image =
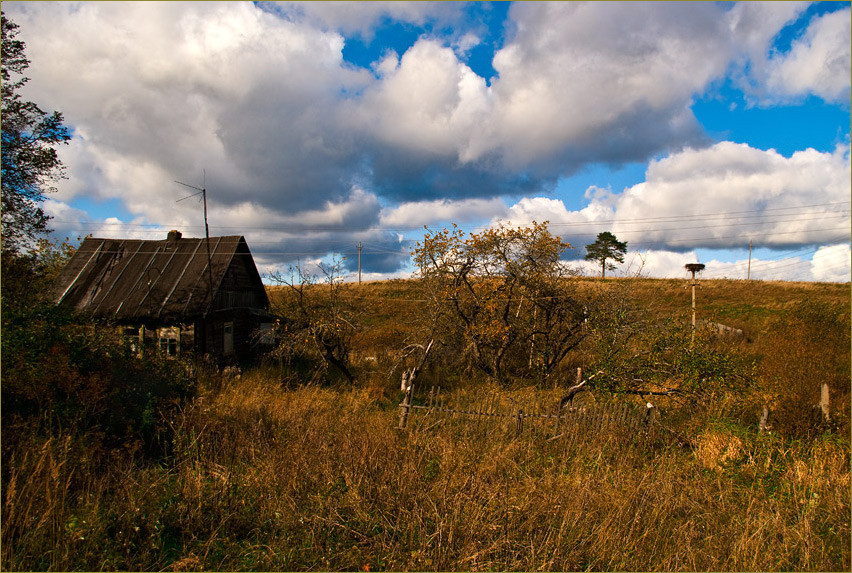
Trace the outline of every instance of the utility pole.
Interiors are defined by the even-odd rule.
[[[698,284],[695,279],[696,272],[702,271],[705,267],[705,265],[700,263],[691,263],[684,266],[692,275],[690,284],[692,288],[692,327],[691,344],[694,343],[694,337],[696,325],[696,302],[695,289]]]
[[[361,284],[361,256],[362,246],[361,242],[359,242],[358,247],[358,281],[359,287]]]
[[[751,264],[752,248],[752,242],[750,239],[749,248],[749,254],[748,267],[747,280],[750,280],[750,268]]]

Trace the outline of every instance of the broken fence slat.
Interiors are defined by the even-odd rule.
[[[553,437],[566,433],[575,438],[580,434],[618,433],[623,435],[625,431],[641,432],[648,436],[656,413],[655,408],[649,402],[644,411],[628,403],[593,403],[580,407],[561,408],[547,399],[534,393],[524,394],[507,404],[499,392],[491,392],[480,395],[470,395],[458,388],[451,392],[450,401],[440,387],[431,386],[423,405],[413,405],[413,386],[399,405],[400,413],[398,429],[406,429],[409,418],[417,409],[444,419],[456,417],[474,423],[478,431],[492,419],[508,419],[515,427],[516,434],[520,435],[529,424],[540,423],[547,429],[552,423]],[[821,413],[822,403],[814,409]]]

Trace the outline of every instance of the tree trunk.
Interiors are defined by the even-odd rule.
[[[345,377],[349,383],[354,383],[354,377],[343,360],[337,358],[333,353],[333,351],[324,345],[325,349],[325,360],[337,368]]]

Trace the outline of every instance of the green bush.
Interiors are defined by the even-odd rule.
[[[690,319],[685,315],[660,318],[629,303],[624,296],[620,301],[600,309],[595,313],[590,329],[591,335],[584,348],[584,357],[588,374],[599,372],[593,387],[615,393],[674,396],[690,402],[704,400],[708,394],[731,391],[742,392],[752,387],[755,378],[755,361],[731,345],[717,343],[711,330],[705,327],[692,328]]]
[[[148,453],[162,452],[168,441],[168,426],[164,421],[169,413],[194,392],[195,377],[188,364],[164,358],[152,351],[141,360],[109,338],[110,327],[101,327],[65,308],[56,306],[49,299],[44,267],[35,258],[7,257],[4,253],[2,304],[2,421],[4,453],[10,451],[23,436],[33,431],[47,436],[62,433],[89,433],[100,438],[105,446],[142,445]],[[35,285],[28,293],[26,284]]]

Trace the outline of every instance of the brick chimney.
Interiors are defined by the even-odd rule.
[[[177,230],[170,230],[167,236],[167,240],[174,241],[178,240],[182,237],[182,233]]]

